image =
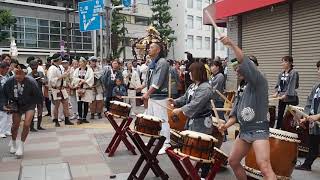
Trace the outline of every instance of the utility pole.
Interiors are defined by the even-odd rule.
[[[70,56],[70,44],[69,46],[70,40],[70,33],[69,16],[70,11],[69,9],[70,3],[71,2],[67,1],[65,13],[66,30],[66,40],[67,52]]]
[[[104,5],[105,3],[106,20],[106,58],[108,61],[111,55],[111,42],[110,44],[111,40],[111,15],[112,17],[111,11],[112,7],[111,6],[111,0],[105,0],[105,1]]]

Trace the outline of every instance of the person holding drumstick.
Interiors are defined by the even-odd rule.
[[[185,129],[211,135],[213,130],[212,115],[212,108],[210,100],[213,98],[213,92],[212,88],[208,82],[207,72],[203,63],[199,62],[195,62],[190,65],[189,69],[189,73],[191,81],[193,82],[188,88],[183,96],[179,98],[174,100],[170,97],[169,102],[179,108],[173,109],[173,113],[177,115],[181,112],[187,116],[188,120],[185,126]],[[201,177],[206,177],[210,168],[210,164],[204,164],[202,168]]]
[[[270,161],[269,127],[269,124],[267,119],[268,107],[268,83],[263,74],[258,70],[256,65],[248,57],[244,55],[242,51],[232,40],[227,37],[219,38],[223,44],[231,48],[234,52],[236,56],[237,62],[234,62],[236,72],[239,80],[245,80],[247,83],[242,93],[239,93],[235,101],[227,123],[219,125],[219,130],[223,133],[228,128],[237,122],[240,124],[240,135],[237,137],[229,158],[229,163],[237,179],[248,179],[245,171],[240,162],[247,154],[251,146],[254,150],[257,163],[265,180],[275,180],[276,176],[272,169]]]
[[[309,144],[309,151],[303,164],[299,166],[296,167],[296,169],[303,170],[311,171],[311,167],[315,159],[318,157],[320,140],[320,82],[317,82],[313,87],[309,96],[308,96],[306,105],[304,109],[305,114],[309,115],[308,117],[304,117],[301,121],[301,122],[310,121],[309,128],[310,139]],[[319,60],[316,64],[318,71],[318,75],[320,79],[320,62]]]

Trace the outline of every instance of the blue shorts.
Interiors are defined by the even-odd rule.
[[[269,131],[267,130],[254,130],[256,131],[240,132],[239,134],[239,138],[251,144],[252,143],[257,140],[268,140],[269,138]]]

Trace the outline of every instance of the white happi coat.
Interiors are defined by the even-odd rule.
[[[59,97],[58,98],[58,93],[61,91],[62,94],[65,100],[66,99],[68,98],[68,93],[66,89],[67,86],[68,88],[67,82],[66,80],[58,79],[63,73],[63,67],[61,66],[58,67],[54,65],[51,65],[47,72],[48,82],[49,89],[51,89],[52,96],[53,100],[60,100],[63,98]],[[62,80],[63,82],[62,87],[61,84]]]
[[[81,101],[86,102],[87,102],[91,103],[93,100],[93,93],[92,89],[91,89],[94,84],[94,73],[91,67],[87,65],[87,70],[84,79],[86,83],[84,83],[83,88],[85,91],[85,93],[83,97],[81,97]],[[79,72],[80,68],[78,68],[74,71],[73,76],[72,86],[75,87],[78,85],[81,79],[79,77]],[[76,92],[77,100],[78,101],[80,101],[78,91]]]

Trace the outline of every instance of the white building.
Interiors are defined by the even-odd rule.
[[[207,7],[213,0],[173,0],[169,2],[171,8],[171,12],[173,19],[171,26],[175,31],[175,36],[177,39],[174,43],[173,47],[170,50],[169,58],[178,59],[186,59],[185,51],[192,53],[194,57],[199,58],[211,58],[211,49],[213,46],[213,40],[216,42],[215,47],[215,56],[219,56],[223,58],[227,56],[227,49],[219,41],[212,39],[212,30],[211,26],[203,25],[203,8]],[[225,28],[220,28],[220,31],[226,34]]]

